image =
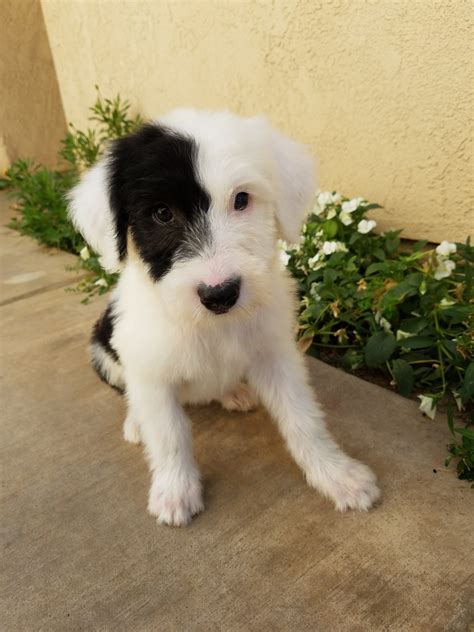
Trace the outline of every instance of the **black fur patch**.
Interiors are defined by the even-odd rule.
[[[125,393],[125,390],[119,386],[110,383],[107,377],[103,371],[102,365],[96,360],[92,357],[91,364],[101,381],[108,385],[122,395]]]
[[[91,339],[91,343],[100,345],[104,350],[115,362],[120,363],[120,359],[116,350],[112,347],[110,342],[113,332],[114,325],[113,304],[109,303],[108,307],[96,323],[93,328]],[[108,384],[123,395],[123,389],[109,382],[103,370],[101,363],[92,355],[91,362],[94,369],[102,381]]]
[[[112,147],[109,165],[109,181],[111,206],[115,214],[119,256],[121,260],[126,256],[128,228],[130,229],[133,239],[142,258],[149,266],[152,279],[157,280],[167,273],[175,260],[191,256],[210,239],[207,221],[207,213],[210,203],[209,195],[198,180],[196,166],[197,147],[193,139],[156,124],[148,124],[132,135],[115,141]],[[172,221],[165,224],[157,222],[154,213],[160,204],[168,206],[174,215]]]
[[[114,324],[113,307],[111,303],[109,303],[108,307],[99,319],[95,324],[92,332],[91,343],[96,343],[103,347],[103,348],[111,357],[115,362],[120,362],[120,360],[116,350],[111,346],[110,342],[113,332]]]

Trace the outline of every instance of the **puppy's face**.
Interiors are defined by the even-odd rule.
[[[304,211],[314,189],[312,162],[302,147],[279,135],[261,118],[244,119],[227,113],[213,113],[178,109],[157,122],[149,124],[131,136],[115,141],[106,158],[86,175],[71,195],[71,216],[89,242],[102,256],[104,267],[113,270],[124,266],[131,257],[143,265],[150,279],[166,298],[166,304],[173,314],[195,321],[248,314],[268,300],[275,261],[275,247],[277,235],[293,241],[297,236]]]

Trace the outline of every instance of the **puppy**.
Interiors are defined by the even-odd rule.
[[[114,141],[105,157],[86,174],[70,195],[70,217],[90,245],[99,253],[105,270],[121,272],[119,282],[101,319],[95,325],[91,344],[92,364],[102,379],[126,393],[129,408],[123,428],[126,441],[144,444],[151,471],[148,511],[162,523],[182,526],[203,509],[200,475],[193,456],[191,426],[182,404],[220,401],[226,409],[249,410],[258,400],[268,409],[309,484],[334,501],[337,509],[368,510],[380,496],[375,477],[368,467],[344,454],[326,430],[322,412],[310,388],[303,358],[295,343],[295,290],[276,253],[277,237],[296,242],[303,217],[315,191],[312,160],[303,147],[278,133],[262,117],[243,118],[227,113],[178,109],[127,137]]]

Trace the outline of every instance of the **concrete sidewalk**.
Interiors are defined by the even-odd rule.
[[[15,232],[1,228],[2,252],[9,254],[1,269],[2,405],[1,439],[2,491],[1,629],[7,631],[219,631],[352,632],[383,631],[472,631],[474,622],[473,584],[474,512],[472,490],[443,467],[449,435],[444,418],[432,422],[419,415],[417,404],[323,364],[310,360],[312,379],[328,415],[331,430],[350,454],[367,462],[378,474],[383,492],[383,504],[369,514],[337,514],[329,502],[307,487],[264,411],[233,415],[216,406],[192,409],[196,456],[204,476],[206,511],[184,530],[160,526],[145,512],[149,478],[141,449],[125,443],[121,437],[124,406],[122,398],[96,378],[88,364],[86,348],[92,323],[106,304],[103,298],[81,306],[79,296],[63,290],[74,276],[63,267],[72,260],[62,253],[51,254]]]

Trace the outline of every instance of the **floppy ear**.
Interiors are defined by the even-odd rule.
[[[276,202],[276,216],[282,238],[289,243],[297,242],[302,224],[316,191],[315,164],[307,149],[302,145],[289,139],[271,128],[271,139],[276,166],[277,177],[280,190]]]
[[[117,235],[116,219],[109,200],[109,179],[107,165],[108,158],[104,158],[83,175],[78,185],[74,187],[68,195],[69,203],[69,216],[77,229],[83,236],[87,242],[100,256],[101,265],[109,272],[116,272],[121,268]]]

